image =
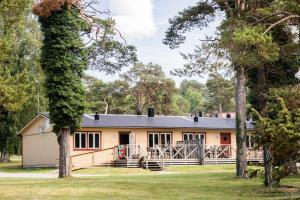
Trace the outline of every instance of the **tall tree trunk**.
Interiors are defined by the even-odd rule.
[[[272,153],[271,148],[269,144],[265,144],[263,149],[264,161],[265,178],[264,184],[268,187],[272,187],[274,182],[273,180],[272,173]]]
[[[10,162],[10,157],[9,152],[8,154],[6,148],[5,148],[1,151],[0,162],[1,163],[5,163]]]
[[[222,103],[219,103],[219,116],[222,117],[223,110],[222,107]]]
[[[109,107],[109,103],[108,105],[106,98],[104,98],[105,108],[105,114],[108,114]]]
[[[247,159],[246,138],[246,82],[245,69],[243,66],[239,66],[236,71],[237,82],[236,89],[236,141],[237,145],[236,156],[236,177],[241,178],[247,178]]]
[[[264,69],[257,69],[257,76],[258,80],[257,84],[258,90],[258,110],[262,117],[268,117],[266,111],[265,113],[266,98],[265,100],[266,84],[266,70]],[[263,151],[264,166],[265,180],[264,182],[266,187],[272,187],[274,183],[272,172],[273,165],[272,164],[272,154],[271,147],[269,144],[265,144],[263,148],[264,152]]]
[[[59,138],[59,178],[66,178],[71,176],[71,165],[70,152],[69,143],[70,129],[68,128],[63,128],[62,130],[61,128],[60,134],[58,140]]]

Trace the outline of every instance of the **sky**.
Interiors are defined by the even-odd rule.
[[[137,48],[138,60],[144,63],[152,62],[161,65],[167,77],[168,76],[175,80],[178,86],[183,79],[189,79],[186,77],[179,77],[169,75],[171,70],[182,67],[185,62],[180,55],[180,52],[187,53],[192,52],[196,44],[199,44],[199,39],[204,39],[206,35],[212,35],[215,31],[217,25],[213,24],[204,30],[196,30],[188,33],[186,42],[178,49],[172,50],[167,46],[162,43],[165,33],[169,26],[168,20],[176,15],[185,8],[195,5],[198,0],[102,0],[100,4],[101,8],[110,10],[112,15],[116,22],[118,28],[129,44],[133,45]],[[111,76],[95,71],[88,71],[88,74],[92,75],[106,82],[112,81],[118,79],[118,74]],[[201,82],[205,82],[205,78],[193,77],[195,79]],[[127,69],[123,69],[124,72]]]

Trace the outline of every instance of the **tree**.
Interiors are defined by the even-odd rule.
[[[128,94],[128,88],[129,86],[127,82],[118,80],[113,82],[106,83],[93,77],[85,76],[86,94],[86,98],[88,105],[89,111],[95,112],[99,111],[105,114],[121,114],[131,112],[131,108],[133,107],[132,97]]]
[[[16,146],[17,141],[16,132],[20,126],[17,116],[31,96],[33,86],[32,82],[34,79],[34,71],[38,69],[38,50],[35,48],[39,46],[39,34],[32,31],[35,27],[36,23],[34,19],[29,14],[31,3],[31,1],[9,0],[0,1],[0,46],[1,50],[0,55],[0,134],[0,149],[1,155],[0,162],[5,162],[9,161],[9,154],[13,152],[12,148]]]
[[[182,96],[178,94],[177,94],[173,96],[172,113],[172,114],[181,115],[189,115],[190,113],[191,107],[190,109],[191,105],[191,104],[189,100],[188,100]]]
[[[44,35],[42,51],[42,66],[46,76],[45,84],[47,89],[47,96],[49,100],[49,109],[50,119],[53,125],[53,131],[58,135],[59,151],[59,178],[64,178],[70,176],[71,170],[69,141],[69,135],[79,128],[85,107],[84,90],[81,80],[84,72],[89,63],[97,63],[96,67],[100,70],[106,71],[111,73],[118,69],[134,57],[134,48],[126,46],[114,39],[115,32],[114,25],[114,21],[110,19],[103,19],[97,14],[102,13],[96,11],[92,6],[93,1],[85,2],[78,0],[42,0],[34,5],[33,11],[39,18]],[[95,11],[93,17],[87,9],[92,9]],[[89,40],[87,44],[83,44],[83,37]],[[108,64],[110,69],[103,67],[102,63]]]
[[[214,73],[216,74],[210,74],[209,78],[206,83],[206,85],[208,93],[208,103],[205,105],[212,110],[210,111],[213,112],[218,111],[219,114],[223,113],[223,111],[229,112],[234,110],[234,86],[232,82],[222,77],[219,73]]]
[[[135,107],[136,113],[141,114],[143,113],[144,109],[150,106],[154,106],[164,114],[168,114],[169,111],[163,110],[163,107],[167,106],[172,104],[171,99],[173,94],[176,90],[174,81],[170,80],[171,79],[166,78],[160,66],[152,63],[145,65],[141,63],[136,63],[130,70],[120,76],[125,80],[129,82],[129,91],[131,95],[135,98]]]
[[[227,33],[234,32],[235,28],[231,25],[235,24],[245,10],[246,4],[245,0],[238,0],[234,2],[222,1],[216,1],[212,0],[203,2],[199,1],[196,5],[185,10],[179,13],[179,15],[170,20],[170,27],[166,33],[166,37],[164,43],[168,45],[172,48],[175,48],[184,42],[185,38],[184,34],[194,28],[197,28],[201,29],[207,26],[210,22],[214,21],[216,14],[225,11],[226,17],[221,27],[221,39],[232,39],[232,35]],[[234,61],[231,55],[232,65],[236,72],[237,83],[236,92],[236,110],[237,154],[236,175],[237,177],[246,178],[247,174],[246,137],[246,93],[245,86],[246,82],[245,71],[245,66]],[[196,64],[197,65],[186,65],[186,70],[182,70],[185,74],[190,72],[198,74],[204,70],[193,70],[195,66],[200,66]],[[226,45],[222,46],[226,49],[230,50],[227,42],[221,42]],[[206,62],[207,56],[204,62]]]
[[[299,144],[300,138],[299,126],[300,122],[300,108],[294,116],[292,113],[286,106],[284,99],[278,96],[274,96],[272,95],[267,97],[266,110],[268,117],[262,117],[254,108],[253,110],[258,118],[256,122],[257,135],[255,141],[259,147],[265,147],[267,142],[267,145],[270,150],[266,152],[272,154],[267,158],[271,158],[267,162],[272,166],[271,175],[272,177],[270,181],[268,175],[264,178],[267,186],[271,180],[272,181],[270,186],[277,185],[279,184],[281,179],[297,171],[296,163],[300,158],[300,142]]]
[[[178,16],[170,20],[171,25],[166,34],[165,44],[167,44],[172,48],[176,47],[185,41],[184,33],[195,28],[204,28],[212,21],[218,13],[225,12],[225,17],[219,28],[219,32],[215,38],[206,38],[203,46],[195,50],[195,55],[188,55],[184,57],[191,61],[181,70],[176,70],[175,73],[188,74],[201,74],[203,71],[220,66],[220,60],[229,59],[231,68],[235,70],[236,77],[236,115],[237,149],[237,163],[236,167],[237,177],[247,178],[246,139],[246,86],[247,76],[246,72],[254,68],[258,68],[276,62],[279,58],[279,49],[269,32],[273,28],[284,21],[288,21],[296,18],[294,14],[278,12],[274,14],[274,10],[268,8],[273,6],[280,8],[290,8],[297,5],[296,1],[292,1],[293,3],[286,1],[248,1],[243,0],[229,1],[216,1],[212,0],[203,2],[199,1],[197,5],[180,12]],[[273,17],[278,18],[271,24],[267,21],[274,18]],[[212,49],[205,54],[204,49]],[[211,57],[219,58],[215,61]],[[228,66],[227,64],[223,65],[221,61],[221,66]],[[287,7],[281,7],[287,3]],[[277,17],[283,17],[281,20]],[[269,11],[265,12],[266,8]]]

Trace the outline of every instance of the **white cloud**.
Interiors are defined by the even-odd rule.
[[[111,0],[110,3],[111,3],[110,8],[114,15],[114,19],[115,19],[117,24],[117,28],[121,31],[124,36],[134,39],[147,37],[151,37],[156,32],[156,28],[154,22],[153,9],[153,5],[152,0]]]

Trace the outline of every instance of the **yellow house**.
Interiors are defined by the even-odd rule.
[[[236,138],[235,129],[235,119],[230,118],[204,117],[162,116],[154,116],[154,110],[149,109],[148,115],[112,115],[84,114],[82,120],[81,128],[70,136],[70,145],[72,167],[86,167],[100,165],[115,165],[131,167],[137,167],[143,162],[155,162],[165,165],[225,163],[235,163]],[[22,138],[22,153],[23,167],[52,167],[58,165],[59,149],[56,136],[53,132],[48,113],[40,113],[18,133]],[[261,153],[252,149],[251,134],[254,130],[253,125],[247,121],[247,129],[249,133],[247,136],[247,147],[249,151],[248,157],[249,161],[261,161]]]

